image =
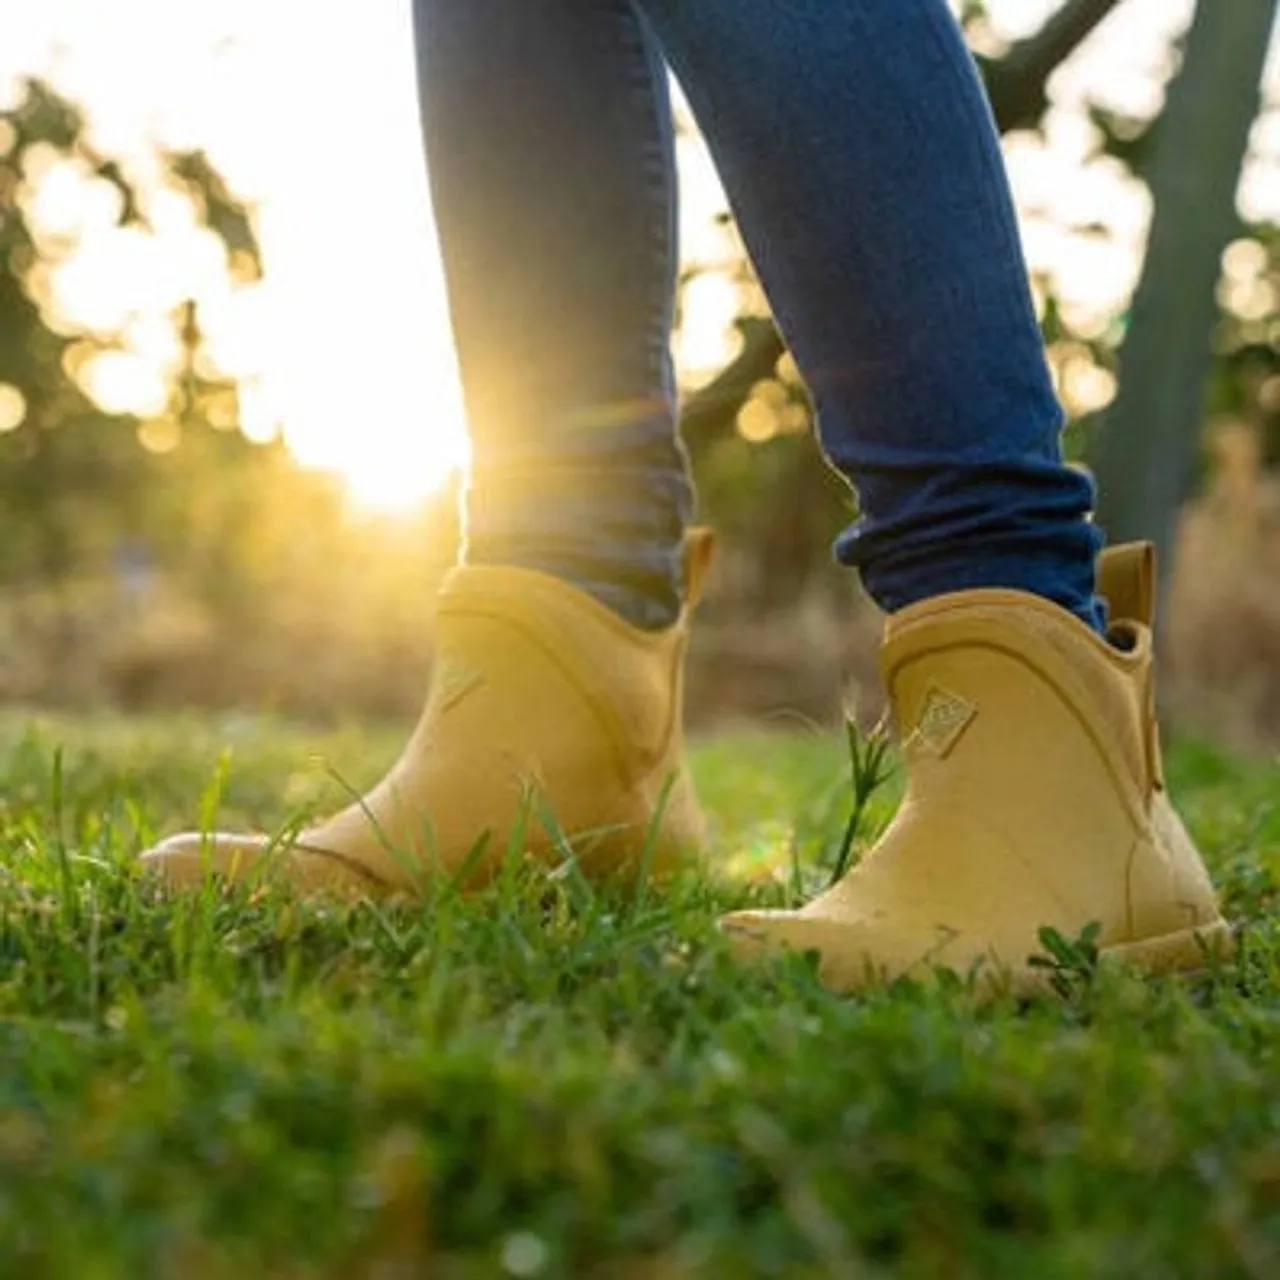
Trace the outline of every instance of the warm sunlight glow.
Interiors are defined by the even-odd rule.
[[[173,6],[158,0],[50,0],[5,15],[5,47],[0,53],[0,97],[13,92],[5,81],[31,71],[52,75],[60,89],[90,106],[93,140],[148,167],[150,145],[202,146],[236,192],[254,203],[268,278],[252,288],[227,283],[225,251],[215,237],[194,223],[188,201],[162,192],[151,197],[151,233],[115,227],[116,194],[82,165],[51,156],[28,175],[32,213],[59,260],[40,288],[55,323],[124,335],[123,348],[86,361],[79,375],[104,408],[148,414],[160,412],[165,376],[181,353],[167,310],[196,296],[212,374],[241,378],[241,424],[248,438],[266,442],[281,433],[301,463],[339,473],[357,505],[393,510],[411,507],[439,488],[466,457],[464,420],[422,162],[408,4],[365,6],[346,1],[307,10],[243,0]],[[143,444],[161,451],[174,443],[153,428]]]
[[[238,60],[257,67],[266,101],[285,102],[270,130],[272,171],[260,175],[271,196],[262,205],[260,227],[275,303],[262,319],[262,343],[271,351],[269,393],[276,395],[285,436],[301,462],[340,472],[357,503],[389,509],[409,507],[439,487],[465,459],[465,428],[420,142],[409,5],[313,6],[306,15],[308,57],[297,57],[297,11],[245,3],[244,13],[259,44],[252,51],[247,40]],[[248,129],[263,119],[259,103],[246,108]],[[289,95],[272,98],[283,74],[288,77]],[[344,157],[345,170],[334,170],[334,156]]]
[[[5,433],[17,429],[23,422],[26,412],[26,402],[21,392],[11,384],[0,383],[0,433]]]
[[[128,351],[109,351],[93,357],[82,372],[81,379],[91,395],[109,413],[135,413],[141,415],[158,414],[164,409],[167,397],[167,388],[154,363]]]
[[[357,505],[390,511],[410,509],[442,485],[465,460],[465,430],[460,406],[445,393],[415,405],[406,403],[395,382],[347,385],[341,382],[327,388],[322,378],[300,368],[296,377],[286,376],[283,419],[293,424],[286,438],[301,463],[340,473]]]
[[[268,278],[260,286],[230,281],[222,242],[198,225],[184,196],[154,189],[147,204],[151,230],[116,227],[120,196],[85,163],[48,155],[29,166],[27,197],[53,265],[31,283],[55,324],[119,338],[107,356],[77,358],[77,372],[107,408],[154,413],[181,352],[171,312],[186,298],[197,298],[209,373],[241,381],[240,424],[251,440],[284,438],[301,462],[340,473],[356,503],[384,509],[409,507],[439,487],[466,457],[464,421],[421,148],[409,1],[373,4],[342,0],[304,7],[249,0],[42,0],[4,6],[0,97],[12,97],[21,74],[43,74],[87,109],[94,144],[155,175],[154,146],[202,148],[236,194],[254,204]],[[1089,96],[1142,115],[1158,108],[1166,37],[1186,23],[1190,0],[1129,0],[1055,77],[1045,137],[1024,134],[1007,142],[1030,265],[1081,327],[1106,325],[1132,289],[1150,209],[1145,189],[1107,160],[1088,160],[1094,139],[1080,106]],[[704,145],[682,135],[680,150],[684,265],[706,268],[684,295],[677,355],[681,373],[693,385],[714,374],[734,349],[732,322],[742,303],[739,243],[715,218],[725,202]],[[1255,132],[1258,157],[1245,182],[1241,202],[1255,218],[1280,212],[1280,114],[1273,108]],[[989,0],[987,41],[1001,44],[1035,29],[1055,0]],[[1103,403],[1115,390],[1097,371],[1077,364],[1065,373],[1066,392],[1082,406]],[[1256,283],[1232,284],[1231,304],[1246,314],[1263,305]],[[19,409],[0,398],[0,429]],[[153,432],[147,447],[173,447],[169,437]]]
[[[703,382],[715,374],[734,355],[737,342],[732,324],[741,310],[740,291],[732,281],[722,274],[705,274],[693,278],[686,286],[683,301],[683,319],[677,351],[680,374],[693,383]]]

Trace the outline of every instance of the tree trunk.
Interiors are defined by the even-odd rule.
[[[1222,253],[1239,227],[1236,198],[1252,125],[1258,114],[1262,73],[1279,0],[1200,0],[1188,38],[1182,70],[1172,85],[1153,160],[1151,185],[1155,211],[1147,255],[1122,351],[1119,392],[1097,438],[1093,460],[1100,491],[1098,519],[1114,542],[1146,537],[1156,542],[1164,581],[1171,568],[1178,513],[1190,486],[1200,444]]]

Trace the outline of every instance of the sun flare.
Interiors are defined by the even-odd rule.
[[[241,380],[240,426],[253,441],[282,435],[300,463],[339,474],[357,506],[389,511],[411,508],[437,491],[467,458],[465,421],[422,149],[409,5],[338,0],[308,8],[302,46],[296,7],[241,0],[175,5],[159,0],[59,0],[10,8],[0,58],[0,97],[17,92],[24,74],[52,74],[60,90],[88,105],[94,143],[155,171],[154,145],[202,148],[235,193],[254,205],[266,280],[250,289],[227,281],[223,249],[177,193],[158,191],[149,213],[155,236],[116,226],[112,195],[82,162],[49,162],[47,172],[28,174],[35,218],[49,233],[79,239],[82,250],[50,275],[45,302],[54,320],[112,333],[115,351],[78,372],[105,408],[157,413],[178,349],[166,315],[184,299],[197,298],[210,359],[220,374]],[[1148,216],[1143,190],[1101,164],[1085,164],[1092,134],[1083,114],[1051,113],[1045,139],[1013,139],[1006,149],[1024,212],[1024,243],[1033,272],[1052,281],[1066,306],[1108,317],[1130,289]],[[1087,85],[1107,84],[1116,105],[1154,80],[1134,71],[1133,48],[1163,49],[1161,31],[1184,21],[1189,0],[1130,0],[1090,49],[1058,75],[1055,94],[1066,103],[1085,101]],[[711,375],[731,353],[732,322],[743,300],[728,274],[698,277],[687,289],[676,358],[691,385]],[[705,147],[682,136],[680,233],[686,263],[733,263],[736,249],[716,217],[725,202]],[[990,0],[992,28],[1011,39],[1043,18],[1053,0]],[[1280,209],[1280,165],[1256,163],[1245,185],[1245,202],[1259,221]],[[1081,403],[1098,404],[1112,392],[1092,367],[1070,370],[1063,389]],[[1063,220],[1114,228],[1110,240],[1072,234]],[[12,404],[0,404],[0,430],[19,412]]]
[[[150,193],[148,231],[119,227],[112,194],[80,162],[52,161],[28,177],[30,209],[37,225],[58,241],[61,262],[50,272],[44,301],[57,320],[112,335],[112,350],[85,362],[79,376],[105,409],[148,416],[163,412],[166,383],[180,355],[172,313],[187,297],[197,299],[205,358],[216,373],[240,382],[240,427],[252,441],[282,436],[299,463],[338,474],[356,506],[387,511],[409,509],[439,490],[467,457],[464,415],[421,147],[408,5],[371,6],[323,6],[307,16],[307,57],[299,57],[297,13],[247,0],[170,9],[154,0],[120,0],[108,17],[93,0],[65,0],[59,5],[26,9],[0,59],[0,96],[21,92],[21,75],[55,63],[59,88],[92,106],[94,140],[154,172],[153,144],[202,147],[233,190],[253,206],[266,279],[249,287],[229,280],[223,247],[197,220],[187,200],[161,188]],[[148,29],[159,56],[140,58],[137,30]]]
[[[304,377],[294,386],[286,440],[299,463],[338,474],[356,506],[383,512],[409,511],[438,491],[467,459],[465,424],[455,387],[442,375],[436,388],[405,394],[397,384],[381,387],[360,382],[326,387]]]

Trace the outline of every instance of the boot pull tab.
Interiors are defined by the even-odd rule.
[[[1156,587],[1156,560],[1154,544],[1145,541],[1120,545],[1104,550],[1099,558],[1097,574],[1097,590],[1107,599],[1112,620],[1136,622],[1151,630],[1154,622]],[[1149,661],[1143,676],[1142,710],[1144,747],[1146,757],[1149,788],[1162,791],[1165,785],[1155,695],[1155,677],[1153,661]]]
[[[1154,624],[1156,585],[1155,549],[1153,543],[1144,541],[1119,545],[1105,549],[1099,557],[1097,572],[1097,591],[1108,600],[1111,619],[1139,622],[1150,630]]]
[[[691,611],[702,599],[715,554],[716,538],[713,530],[704,526],[696,526],[687,530],[684,543],[684,562],[683,585],[685,608]]]

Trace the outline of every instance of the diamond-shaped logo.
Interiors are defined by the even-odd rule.
[[[935,685],[928,690],[912,737],[922,748],[940,759],[946,757],[954,748],[965,730],[977,714],[977,707],[965,699]]]

